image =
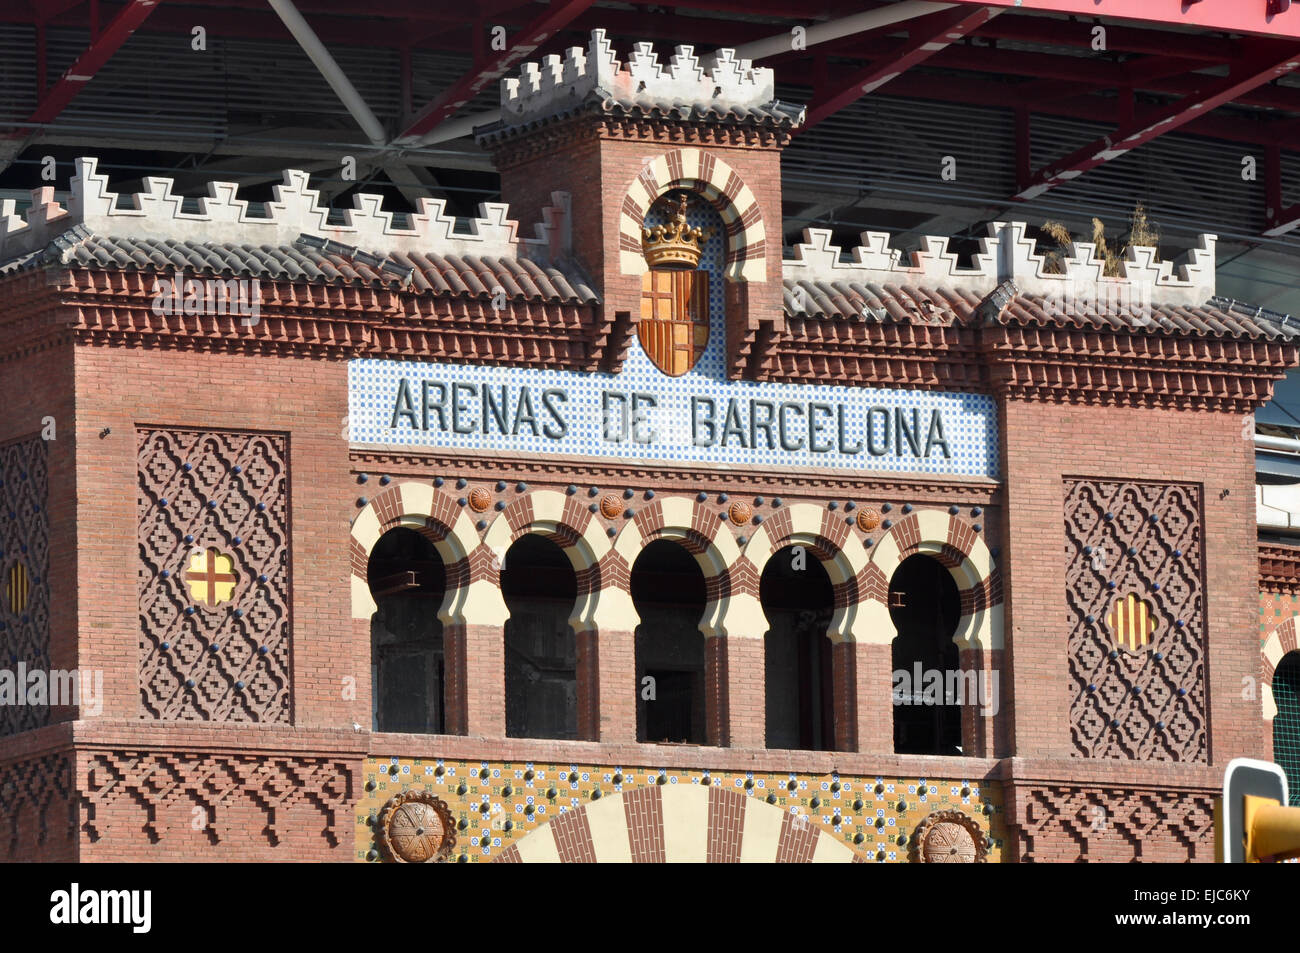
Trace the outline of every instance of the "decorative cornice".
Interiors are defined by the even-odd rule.
[[[758,378],[786,382],[816,382],[849,385],[935,390],[988,391],[990,384],[989,370],[981,361],[979,329],[954,325],[833,321],[790,316],[785,319],[786,331],[764,351],[765,358],[759,366]]]
[[[39,350],[70,338],[84,344],[222,352],[340,360],[361,357],[413,358],[592,371],[597,368],[600,341],[609,335],[600,311],[591,305],[510,299],[497,311],[491,298],[440,298],[367,286],[260,281],[260,311],[256,322],[246,324],[241,314],[157,314],[152,273],[74,269],[28,272],[10,278],[5,286],[26,290],[0,314],[0,361]]]
[[[774,125],[736,125],[706,118],[652,117],[618,115],[586,108],[568,115],[550,117],[527,128],[516,128],[481,137],[482,146],[491,150],[494,164],[501,171],[524,162],[554,155],[555,151],[577,143],[598,139],[639,142],[664,147],[690,146],[726,149],[781,149],[790,143],[791,135],[788,129]]]
[[[1300,593],[1300,546],[1261,540],[1258,545],[1259,585],[1262,590],[1274,593],[1296,594]]]
[[[993,393],[998,397],[1049,402],[1168,408],[1248,414],[1271,399],[1274,384],[1300,361],[1300,348],[1293,342],[1171,336],[1075,328],[994,326],[981,327],[982,360],[987,363]]]
[[[354,470],[425,480],[432,474],[453,477],[462,474],[480,480],[501,479],[512,483],[518,480],[559,487],[575,482],[585,492],[588,486],[667,488],[673,487],[733,493],[743,491],[767,496],[797,498],[789,492],[793,481],[802,481],[821,490],[821,501],[864,502],[868,496],[902,502],[954,503],[991,506],[1000,493],[1000,484],[987,480],[939,480],[923,474],[912,479],[893,473],[866,473],[829,469],[792,468],[779,470],[756,467],[656,466],[652,473],[630,461],[609,461],[571,455],[504,457],[485,452],[414,452],[410,450],[354,445],[348,455]],[[845,512],[846,519],[856,516],[855,512]]]
[[[154,314],[151,273],[52,268],[13,275],[6,280],[7,306],[0,318],[0,361],[73,338],[83,343],[332,359],[381,357],[616,372],[631,331],[594,306],[511,300],[498,312],[490,299],[425,296],[391,289],[281,281],[262,283],[260,320],[247,326],[240,316]],[[828,383],[868,387],[975,391],[1018,400],[1191,409],[1244,414],[1269,401],[1275,382],[1300,361],[1300,345],[1284,340],[1244,340],[1056,327],[865,322],[788,318],[783,331],[770,323],[747,329],[737,373],[756,380]]]

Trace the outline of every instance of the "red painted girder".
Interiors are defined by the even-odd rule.
[[[1106,23],[1106,46],[1108,51],[1198,59],[1210,62],[1221,62],[1224,58],[1225,41],[1216,35],[1176,32],[1155,28],[1148,29],[1117,23]],[[1055,19],[1042,17],[1004,16],[997,19],[981,30],[981,36],[1056,46],[1091,49],[1093,42],[1093,21],[1082,19]]]
[[[1115,132],[1080,149],[1051,166],[1040,171],[1029,186],[1013,196],[1018,200],[1032,199],[1092,169],[1203,116],[1218,106],[1230,101],[1248,91],[1300,68],[1300,50],[1296,50],[1292,57],[1269,63],[1262,69],[1255,66],[1251,72],[1217,81],[1205,87],[1204,91],[1184,98],[1142,119],[1126,125]]]
[[[159,5],[163,0],[131,0],[113,19],[74,63],[51,88],[28,119],[27,123],[47,123],[57,117],[131,35]]]
[[[933,66],[976,72],[1033,77],[1045,81],[1025,90],[1026,101],[1033,106],[1058,98],[1082,96],[1101,89],[1123,88],[1181,95],[1193,94],[1215,78],[1193,74],[1190,70],[1207,67],[1208,63],[1176,57],[1145,57],[1121,64],[1107,60],[961,47],[938,52],[929,63]],[[1238,104],[1300,111],[1300,90],[1266,86],[1246,93],[1235,100]],[[1288,45],[1274,44],[1275,58],[1285,57],[1293,51]],[[1224,43],[1224,65],[1232,65],[1232,45]],[[1256,48],[1251,54],[1255,63],[1269,55]]]
[[[1264,236],[1275,237],[1291,232],[1300,226],[1300,205],[1293,205],[1274,211],[1270,210],[1267,226],[1263,233]]]
[[[477,66],[422,110],[407,129],[397,139],[401,140],[421,137],[449,117],[489,86],[499,81],[513,65],[522,61],[536,51],[538,47],[590,7],[594,0],[556,0],[545,13],[509,39],[508,49],[499,52],[485,63]]]
[[[1141,21],[1228,32],[1300,39],[1300,4],[1291,5],[1287,11],[1272,13],[1272,0],[1204,0],[1190,4],[1183,0],[946,0],[963,5],[1013,8],[1021,12],[1037,11]]]
[[[855,74],[835,92],[816,99],[809,105],[803,129],[811,128],[844,107],[887,83],[902,73],[924,61],[950,44],[972,33],[997,13],[984,7],[974,11],[958,8],[929,15],[910,25],[908,38],[893,54],[875,62]]]
[[[1300,226],[1300,204],[1282,207],[1281,171],[1281,149],[1276,146],[1268,148],[1265,161],[1266,221],[1265,236],[1274,237],[1288,233]]]

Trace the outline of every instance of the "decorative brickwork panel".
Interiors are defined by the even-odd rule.
[[[75,860],[76,809],[71,796],[72,785],[71,760],[67,754],[57,753],[25,761],[11,763],[0,767],[0,858],[6,861]]]
[[[48,583],[49,550],[47,446],[38,436],[0,446],[0,668],[14,670],[19,662],[29,669],[49,669],[50,631]],[[49,723],[50,710],[47,705],[1,704],[0,709],[0,736],[18,733]]]
[[[142,717],[151,719],[285,723],[291,720],[288,441],[283,435],[153,429],[138,432],[140,667]]]
[[[263,848],[284,845],[338,847],[352,820],[353,770],[346,761],[328,757],[157,752],[103,751],[89,754],[81,802],[81,828],[92,843],[135,842],[143,836],[150,845],[165,841],[181,849],[188,843],[198,847],[243,844],[250,838]]]
[[[1065,481],[1066,593],[1069,620],[1068,657],[1071,694],[1071,735],[1074,755],[1081,757],[1205,762],[1207,755],[1202,505],[1200,488],[1185,485],[1069,480]]]
[[[1060,862],[1088,860],[1110,862],[1149,861],[1176,862],[1212,860],[1214,847],[1214,792],[1099,787],[1053,784],[1011,788],[1009,793],[1008,824],[1015,860]]]

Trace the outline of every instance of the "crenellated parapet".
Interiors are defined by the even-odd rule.
[[[503,122],[520,123],[569,110],[592,95],[602,93],[618,102],[663,105],[679,109],[684,107],[719,112],[760,109],[774,102],[774,77],[771,68],[755,67],[750,60],[738,58],[733,49],[722,49],[699,58],[690,45],[677,46],[667,63],[661,64],[651,42],[635,43],[625,62],[620,62],[604,30],[593,30],[586,48],[572,47],[563,55],[550,55],[522,66],[519,76],[502,79],[500,97]]]
[[[210,182],[207,196],[197,199],[198,211],[185,211],[185,198],[175,193],[172,178],[145,177],[143,191],[125,196],[110,190],[108,176],[97,172],[96,158],[79,158],[71,185],[71,199],[66,209],[55,201],[52,187],[33,190],[32,205],[20,218],[11,199],[0,202],[0,262],[41,248],[72,227],[83,224],[90,233],[121,238],[212,242],[259,246],[290,246],[304,233],[380,255],[424,253],[525,258],[546,263],[568,255],[570,196],[563,192],[553,192],[532,237],[520,237],[518,223],[509,217],[509,206],[503,203],[481,203],[478,218],[469,221],[468,231],[459,231],[443,200],[424,197],[404,228],[396,223],[393,212],[384,210],[381,195],[362,193],[354,197],[354,208],[343,211],[343,224],[330,224],[328,206],[320,204],[320,193],[309,186],[308,172],[288,169],[262,214],[255,214],[247,200],[239,198],[236,183]]]
[[[805,229],[805,242],[794,246],[794,259],[783,262],[784,278],[793,281],[841,281],[869,285],[899,284],[962,289],[983,297],[1007,280],[1013,282],[1019,293],[1072,300],[1140,302],[1199,307],[1215,295],[1215,236],[1205,234],[1180,262],[1159,261],[1155,247],[1130,247],[1121,277],[1104,276],[1105,261],[1097,256],[1094,242],[1075,242],[1060,260],[1059,271],[1050,269],[1047,256],[1040,253],[1024,222],[993,222],[974,259],[974,268],[962,268],[946,237],[923,237],[920,248],[905,262],[901,250],[890,247],[888,232],[862,232],[860,245],[850,250],[850,260],[842,260],[842,249],[832,244],[829,229]]]

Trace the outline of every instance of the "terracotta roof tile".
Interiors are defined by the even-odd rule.
[[[632,97],[619,97],[597,87],[564,108],[523,120],[501,119],[473,130],[480,143],[509,136],[586,113],[623,117],[649,119],[667,118],[676,121],[703,121],[733,125],[758,126],[790,130],[802,121],[805,107],[776,100],[760,106],[732,106],[720,107],[714,104],[703,105],[695,102],[664,102],[648,96]]]
[[[171,272],[178,269],[193,275],[239,276],[279,280],[376,285],[392,288],[402,287],[402,277],[325,250],[292,246],[235,244],[102,236],[83,231],[71,232],[41,249],[0,264],[0,275],[48,264],[75,264],[82,267],[115,270]],[[392,261],[414,269],[411,286],[415,291],[440,295],[488,296],[500,287],[511,298],[592,305],[600,299],[580,274],[533,262],[492,256],[441,255],[432,252],[390,256]]]
[[[1050,307],[1043,295],[1016,294],[997,317],[1003,325],[1134,331],[1140,333],[1172,332],[1197,336],[1261,339],[1291,339],[1300,335],[1300,321],[1221,298],[1212,298],[1200,307],[1154,303],[1146,313],[1128,306],[1083,308],[1068,311]],[[812,318],[910,323],[947,324],[971,320],[981,300],[973,293],[954,288],[925,288],[909,285],[794,280],[784,279],[784,305],[787,315]]]

